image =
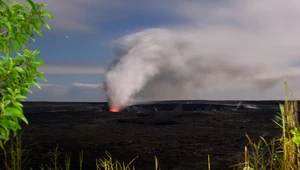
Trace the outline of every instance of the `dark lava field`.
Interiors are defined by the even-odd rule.
[[[25,127],[22,138],[22,143],[24,147],[24,156],[30,156],[30,161],[25,169],[32,168],[38,170],[41,164],[50,164],[49,154],[58,144],[62,165],[65,155],[71,155],[71,169],[79,169],[78,155],[81,150],[84,156],[83,165],[84,170],[95,170],[95,159],[105,157],[105,151],[111,153],[113,157],[120,161],[129,163],[134,157],[140,156],[133,162],[137,170],[154,170],[154,156],[158,156],[160,170],[206,170],[208,153],[211,157],[211,170],[227,170],[229,166],[243,160],[244,147],[247,143],[246,133],[253,138],[263,137],[267,139],[280,135],[280,130],[272,121],[279,110],[278,101],[166,101],[164,102],[142,103],[131,106],[118,113],[109,113],[107,103],[74,103],[28,102],[24,103],[24,111],[30,125]]]

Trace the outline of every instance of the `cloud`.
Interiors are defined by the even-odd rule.
[[[132,0],[130,4],[126,1],[97,0],[33,0],[36,2],[48,4],[46,9],[52,13],[55,19],[49,22],[53,30],[61,31],[71,33],[71,32],[76,33],[80,32],[85,33],[93,33],[101,31],[101,24],[99,27],[96,23],[103,21],[119,18],[125,16],[121,13],[125,11],[136,10],[145,10],[154,9],[158,8],[157,3],[149,2],[141,2],[137,0]],[[24,2],[26,0],[20,0],[20,2]],[[162,9],[158,10],[156,11],[163,11]]]
[[[284,85],[283,81],[278,81],[280,82],[273,83],[271,87],[266,90],[263,91],[263,92],[253,89],[253,87],[245,85],[243,86],[236,86],[224,85],[223,87],[219,87],[206,89],[197,94],[192,97],[192,99],[200,99],[221,100],[284,100],[286,96],[285,97]],[[300,91],[298,90],[299,84],[300,86],[300,81],[296,79],[285,79],[288,80],[289,89],[293,91],[293,95],[296,99],[300,99]]]
[[[38,71],[42,71],[44,74],[45,75],[63,75],[78,74],[76,75],[83,74],[104,74],[106,69],[100,66],[96,66],[80,65],[71,65],[53,64],[45,64],[45,66],[42,66],[40,70]]]
[[[142,30],[124,37],[120,40],[115,54],[120,58],[106,75],[106,81],[107,93],[112,101],[117,105],[127,105],[133,96],[146,100],[162,100],[198,98],[207,97],[206,99],[214,98],[220,94],[228,95],[222,97],[241,99],[249,98],[272,99],[279,97],[272,94],[277,94],[278,84],[286,79],[298,85],[300,80],[300,68],[293,63],[299,63],[300,50],[300,1],[292,0],[242,0],[231,0],[227,1],[180,1],[173,15],[187,19],[185,23],[180,25]],[[294,92],[299,95],[299,90]]]
[[[88,17],[87,12],[89,7],[87,6],[81,6],[81,3],[79,3],[75,0],[75,1],[71,3],[66,0],[33,0],[34,2],[43,3],[47,4],[46,10],[47,10],[54,15],[55,21],[49,21],[49,23],[52,28],[53,29],[61,31],[90,32],[97,30],[97,28],[91,24],[84,21],[84,19]],[[19,0],[18,2],[24,3],[27,1],[25,0]]]
[[[103,84],[93,84],[79,83],[73,83],[72,85],[75,87],[89,88],[96,89],[103,88]]]
[[[94,84],[78,83],[74,83],[70,85],[64,85],[50,84],[40,83],[41,89],[40,89],[33,87],[32,90],[33,93],[28,95],[27,101],[59,101],[64,102],[68,101],[81,102],[101,102],[105,101],[105,100],[102,88],[101,89],[102,84]]]
[[[79,0],[71,0],[73,1],[65,0],[34,0],[34,2],[43,3],[49,5],[45,8],[53,15],[54,19],[53,21],[49,21],[49,24],[53,30],[65,32],[85,32],[83,33],[90,32],[88,33],[100,31],[99,28],[93,23],[101,18],[99,11],[95,10],[97,8],[103,8],[107,7],[107,0],[87,0],[83,1]],[[20,0],[19,2],[25,3],[25,0]]]
[[[51,87],[49,88],[53,87],[57,87],[58,88],[63,86],[55,84],[39,83],[41,84],[39,84],[41,88],[46,88]]]

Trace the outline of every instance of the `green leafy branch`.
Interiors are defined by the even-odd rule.
[[[35,3],[31,0],[26,0],[25,5],[18,2],[13,3],[9,0],[5,2],[0,0],[0,54],[6,54],[6,56],[1,56],[2,60],[0,60],[0,147],[3,148],[3,144],[9,140],[11,130],[16,136],[16,132],[21,129],[20,120],[27,124],[29,123],[24,115],[21,102],[25,100],[28,93],[32,93],[30,89],[32,85],[40,88],[37,82],[37,78],[47,81],[38,70],[45,63],[37,57],[40,55],[40,51],[36,50],[32,51],[26,47],[26,43],[27,43],[34,39],[34,32],[41,36],[43,27],[50,28],[46,21],[46,17],[53,19],[53,17],[49,12],[43,9],[48,5],[41,3]],[[16,57],[11,57],[12,53],[16,53]]]

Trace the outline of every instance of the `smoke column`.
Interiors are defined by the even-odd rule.
[[[115,52],[116,60],[107,70],[104,81],[108,101],[111,107],[117,110],[137,100],[166,100],[200,98],[196,93],[209,89],[227,87],[249,87],[260,92],[267,90],[285,78],[294,78],[299,77],[300,73],[299,67],[294,67],[291,63],[299,61],[300,37],[300,10],[294,6],[296,2],[300,6],[298,1],[291,0],[237,1],[233,0],[226,4],[222,3],[217,4],[209,3],[191,2],[179,4],[180,8],[176,9],[179,15],[189,20],[190,24],[171,27],[146,29],[123,37],[116,43]]]

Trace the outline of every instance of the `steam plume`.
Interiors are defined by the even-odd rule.
[[[144,100],[166,100],[199,98],[199,92],[209,89],[227,87],[239,88],[248,87],[259,92],[263,92],[271,88],[285,78],[294,78],[299,77],[300,73],[299,67],[295,67],[292,63],[299,62],[300,46],[300,10],[296,7],[300,6],[300,2],[292,0],[269,0],[259,1],[247,0],[243,1],[233,0],[226,4],[222,3],[217,4],[196,2],[187,2],[180,4],[176,14],[187,19],[190,23],[183,26],[147,29],[125,36],[118,41],[115,51],[117,59],[110,67],[105,75],[105,88],[110,105],[120,108],[129,104],[137,99]]]

